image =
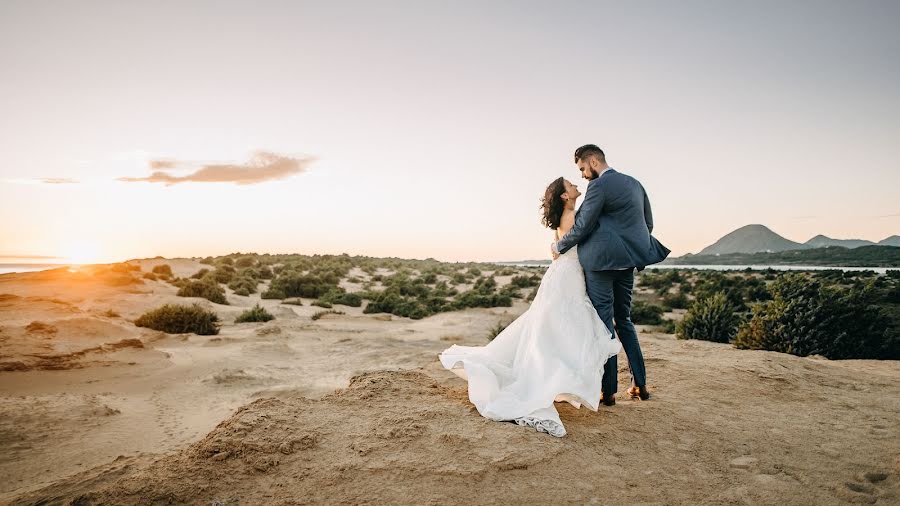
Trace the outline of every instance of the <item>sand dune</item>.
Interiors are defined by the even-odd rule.
[[[679,340],[643,329],[642,337],[653,400],[643,402],[624,399],[596,413],[557,405],[569,433],[564,439],[552,438],[526,427],[482,419],[467,400],[465,382],[441,368],[436,355],[452,343],[484,344],[490,327],[519,315],[528,305],[443,313],[417,321],[383,315],[364,315],[359,308],[339,307],[347,314],[310,319],[319,308],[228,294],[229,306],[175,296],[175,288],[163,282],[125,283],[113,273],[98,272],[92,283],[73,273],[0,275],[0,364],[22,363],[0,372],[0,504],[192,504],[431,503],[784,504],[900,503],[900,364],[886,361],[830,361],[765,352],[737,350],[722,344]],[[170,335],[135,327],[128,321],[158,303],[200,301],[217,311],[226,323],[218,336]],[[264,323],[231,323],[238,313],[257,302],[275,312],[278,319]],[[187,259],[174,269],[185,277],[203,266]],[[627,385],[628,375],[621,359],[620,382]]]

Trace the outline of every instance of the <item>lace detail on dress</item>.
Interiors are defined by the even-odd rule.
[[[540,419],[529,416],[514,419],[516,423],[521,426],[527,426],[532,427],[539,432],[543,432],[555,437],[563,437],[567,434],[564,426],[552,420]]]

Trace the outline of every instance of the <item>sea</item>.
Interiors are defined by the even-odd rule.
[[[66,267],[72,264],[53,262],[53,260],[63,260],[54,258],[43,258],[39,259],[24,257],[8,257],[0,256],[0,274],[38,271],[63,267]]]

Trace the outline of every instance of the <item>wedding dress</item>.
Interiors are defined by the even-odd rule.
[[[482,416],[498,421],[512,421],[558,437],[564,436],[566,431],[554,406],[555,401],[566,401],[578,409],[583,404],[593,411],[598,409],[604,363],[622,349],[619,340],[611,338],[611,334],[596,312],[587,294],[583,274],[575,246],[552,262],[543,277],[531,306],[488,344],[484,346],[468,346],[452,345],[439,355],[442,365],[467,381],[469,398]]]

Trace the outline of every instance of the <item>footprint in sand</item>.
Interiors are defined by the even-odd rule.
[[[155,415],[157,426],[161,428],[165,435],[169,437],[174,437],[179,427],[174,411],[167,405],[163,402],[158,392],[154,392],[151,396],[150,401],[155,408]]]
[[[861,474],[851,481],[846,481],[840,489],[840,494],[846,499],[852,502],[874,504],[885,494],[881,486],[886,483],[889,476],[887,472],[872,471]],[[888,494],[893,496],[895,494]]]

